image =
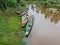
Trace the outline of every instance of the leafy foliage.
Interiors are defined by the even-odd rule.
[[[0,9],[4,10],[8,8],[9,7],[17,7],[17,5],[20,5],[20,2],[23,3],[19,0],[0,0]]]

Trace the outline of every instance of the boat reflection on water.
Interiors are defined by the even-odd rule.
[[[51,8],[47,8],[43,6],[37,6],[35,7],[32,3],[32,10],[35,11],[35,9],[37,13],[41,13],[40,12],[45,15],[45,20],[46,18],[51,19],[49,20],[55,24],[59,22],[60,18],[60,11],[56,10],[58,9]]]

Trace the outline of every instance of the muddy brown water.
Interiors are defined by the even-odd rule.
[[[45,15],[44,13],[41,13],[41,10],[38,14],[36,11],[36,9],[32,10],[31,7],[31,5],[29,5],[29,8],[28,13],[34,15],[35,19],[34,20],[34,24],[31,32],[29,36],[29,37],[24,39],[25,44],[23,45],[60,45],[60,21],[57,22],[59,23],[56,23],[56,24],[50,21],[50,17],[49,19],[47,18],[46,20]]]

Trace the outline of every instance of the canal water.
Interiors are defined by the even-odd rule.
[[[33,10],[31,5],[29,5],[29,8],[28,13],[32,15],[34,15],[34,22],[32,30],[29,36],[29,37],[24,39],[24,45],[60,45],[60,21],[59,21],[56,23],[51,22],[50,18],[45,18],[45,14],[40,12],[42,11],[40,10],[38,14],[36,11],[37,10],[35,5],[34,4],[34,8]]]

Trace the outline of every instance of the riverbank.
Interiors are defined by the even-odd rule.
[[[25,28],[21,28],[21,16],[20,18],[17,14],[13,13],[15,12],[15,9],[13,8],[9,8],[4,11],[1,11],[0,9],[0,45],[22,45],[22,41],[23,33],[22,33],[24,29]],[[20,11],[21,11],[25,8],[21,6]]]
[[[59,10],[60,10],[60,3],[55,1],[45,1],[41,0],[43,1],[24,1],[28,4],[36,4],[38,6],[43,6],[51,8],[55,8]]]

